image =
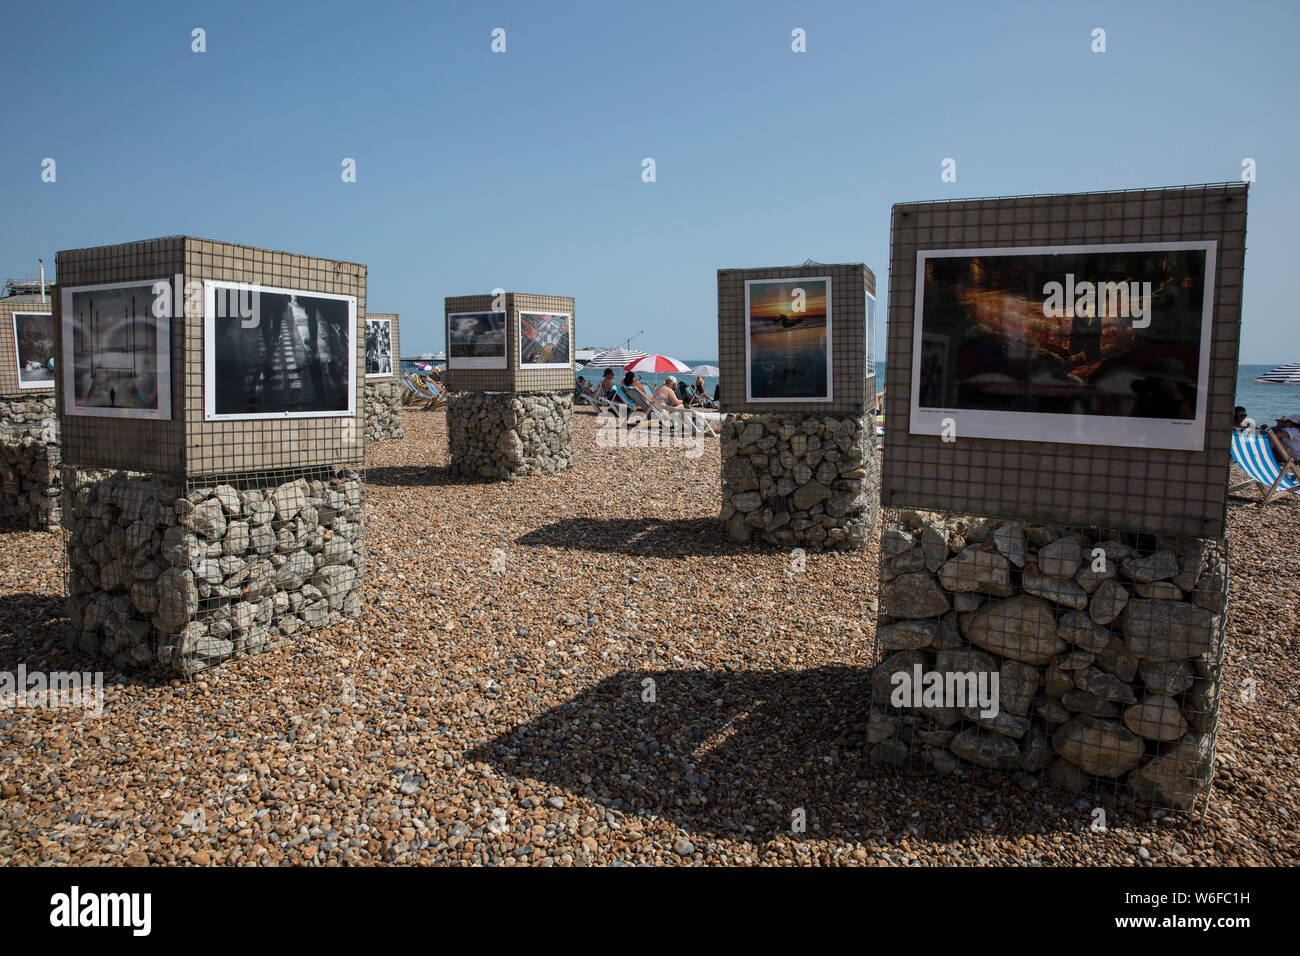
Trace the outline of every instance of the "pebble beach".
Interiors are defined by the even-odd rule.
[[[1229,617],[1214,789],[1203,814],[1151,811],[1111,796],[1022,788],[987,772],[943,777],[869,765],[866,758],[879,554],[877,545],[793,561],[790,552],[731,542],[721,521],[717,438],[692,458],[681,448],[598,447],[594,414],[575,410],[572,470],[510,482],[473,482],[449,474],[445,413],[405,409],[402,441],[368,443],[364,487],[366,571],[362,620],[322,629],[267,654],[231,661],[183,683],[107,671],[102,715],[30,707],[0,710],[0,865],[692,865],[1286,865],[1300,859],[1299,667],[1300,501],[1255,506],[1255,492],[1229,499]],[[0,573],[0,671],[95,670],[66,648],[61,535],[7,531]]]

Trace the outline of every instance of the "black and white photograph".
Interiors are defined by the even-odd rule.
[[[393,371],[392,319],[367,318],[365,330],[365,378],[392,377]]]
[[[66,415],[166,420],[171,418],[170,343],[170,318],[155,316],[155,303],[171,302],[154,291],[170,280],[105,284],[62,289],[62,352]]]
[[[55,384],[54,336],[53,317],[50,313],[13,312],[16,350],[16,360],[20,389],[52,389]]]
[[[355,412],[356,368],[355,355],[356,297],[225,282],[205,282],[205,419],[210,420],[234,420],[352,416]]]
[[[506,356],[506,312],[481,312],[477,313],[451,313],[447,316],[448,368],[503,369],[507,367]]]

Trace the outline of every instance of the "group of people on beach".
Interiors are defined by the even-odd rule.
[[[708,396],[703,376],[697,376],[694,385],[682,382],[672,375],[667,376],[662,384],[652,390],[634,373],[630,371],[624,373],[622,384],[624,389],[634,389],[645,397],[649,403],[675,408],[689,407],[706,408],[717,408],[719,403],[719,389],[716,385],[712,397]],[[580,393],[615,403],[625,403],[615,386],[615,374],[613,368],[607,368],[600,382],[593,386],[582,375],[577,378],[577,387]]]
[[[1277,418],[1275,424],[1271,426],[1258,426],[1271,432],[1294,459],[1300,459],[1300,415],[1294,414]],[[1245,407],[1239,405],[1234,407],[1233,420],[1233,429],[1240,429],[1247,426],[1249,421]]]

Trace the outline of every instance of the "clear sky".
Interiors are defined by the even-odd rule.
[[[443,297],[502,289],[576,296],[579,345],[614,345],[644,329],[633,346],[692,359],[716,357],[716,268],[862,260],[875,270],[886,302],[890,208],[894,202],[1239,180],[1244,156],[1258,164],[1250,199],[1242,361],[1300,361],[1300,323],[1293,290],[1300,221],[1300,2],[1183,2],[691,3],[133,3],[107,3],[24,3],[6,7],[0,74],[7,115],[0,164],[5,228],[0,231],[0,277],[33,277],[41,255],[50,275],[56,250],[181,233],[368,264],[370,309],[401,312],[403,353],[443,349]],[[941,160],[957,160],[957,182],[940,182]],[[1090,51],[1095,27],[1106,29],[1106,54]],[[806,30],[807,53],[791,52],[793,29]],[[342,159],[356,160],[356,183],[341,182]],[[195,27],[206,30],[207,53],[190,50]],[[56,159],[56,182],[41,182],[45,157]],[[490,50],[496,27],[506,30],[506,53]],[[655,159],[657,182],[641,181],[645,157]]]

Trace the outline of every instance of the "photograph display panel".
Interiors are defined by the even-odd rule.
[[[1195,450],[1204,447],[1216,243],[1194,242],[918,251],[910,433],[943,434],[946,422],[965,437]]]
[[[53,389],[55,385],[55,352],[53,315],[49,313],[14,312],[12,316],[14,325],[18,378],[20,389]]]
[[[833,395],[831,333],[832,280],[829,276],[807,278],[752,279],[745,282],[746,350],[746,395],[749,402],[831,402]]]
[[[572,316],[567,313],[548,313],[519,311],[520,339],[520,366],[531,368],[569,368],[572,360]]]
[[[391,377],[393,374],[392,319],[375,319],[367,318],[365,334],[365,378]]]
[[[447,314],[448,368],[507,369],[506,354],[506,312],[495,312],[453,313]]]
[[[204,346],[204,383],[205,421],[296,418],[349,417],[355,414],[357,297],[210,280],[205,282]]]
[[[62,370],[65,415],[166,420],[171,419],[170,304],[173,300],[169,280],[113,283],[62,289]]]

